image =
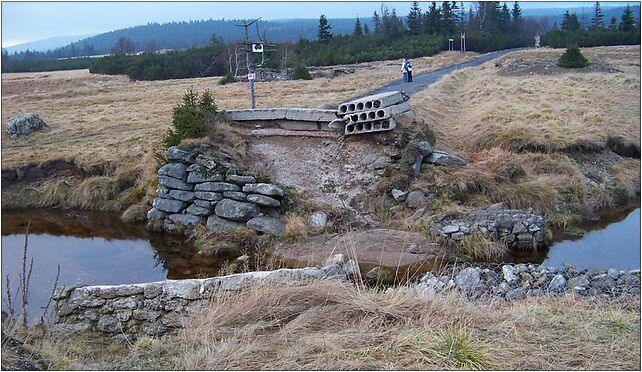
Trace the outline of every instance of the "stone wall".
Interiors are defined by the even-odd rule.
[[[519,264],[517,265],[503,265],[499,267],[457,267],[452,269],[444,270],[445,275],[425,274],[418,282],[399,289],[401,291],[409,291],[430,297],[445,291],[458,291],[470,299],[484,298],[496,301],[509,300],[518,300],[527,297],[534,297],[546,295],[558,295],[566,293],[574,293],[581,296],[597,296],[608,298],[626,295],[640,296],[640,270],[626,271],[621,271],[613,269],[576,269],[572,267],[555,268],[532,264]],[[387,292],[397,292],[393,288]]]
[[[218,162],[213,158],[196,152],[185,151],[175,147],[170,147],[167,152],[168,163],[158,169],[158,182],[160,186],[157,190],[157,196],[153,203],[153,208],[147,213],[148,227],[152,230],[162,230],[173,233],[186,233],[199,224],[205,224],[210,231],[219,231],[246,226],[261,232],[280,234],[284,231],[279,212],[286,194],[281,188],[273,184],[257,182],[254,176],[239,174],[233,169]]]
[[[545,222],[543,217],[529,210],[519,209],[503,209],[497,206],[493,206],[487,209],[470,214],[444,218],[431,225],[431,231],[454,241],[461,241],[468,235],[476,233],[488,238],[506,243],[509,247],[525,249],[543,247],[546,243]]]
[[[109,286],[94,286],[58,288],[54,297],[55,324],[54,329],[60,332],[98,331],[108,333],[134,335],[143,334],[157,336],[184,325],[190,315],[204,313],[210,300],[257,284],[279,285],[288,284],[293,285],[306,283],[312,280],[329,279],[342,280],[355,273],[358,269],[353,260],[346,261],[339,257],[327,266],[321,268],[281,269],[273,271],[254,272],[204,279],[168,280],[150,283]]]

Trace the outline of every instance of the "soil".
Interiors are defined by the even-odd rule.
[[[315,265],[324,264],[329,257],[336,254],[343,254],[346,259],[354,259],[361,265],[366,265],[390,267],[400,267],[437,260],[442,252],[438,246],[421,233],[382,229],[369,229],[371,230],[353,231],[343,234],[329,234],[319,235],[294,243],[281,243],[275,247],[273,254],[288,260],[294,260]],[[409,253],[410,250],[418,253]]]

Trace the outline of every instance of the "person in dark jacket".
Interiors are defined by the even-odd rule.
[[[412,64],[410,60],[406,60],[407,82],[411,82],[413,81],[412,74]]]

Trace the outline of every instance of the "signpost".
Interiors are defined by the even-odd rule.
[[[454,49],[454,39],[450,38],[448,39],[449,43],[448,50],[451,51],[455,50]]]
[[[466,52],[466,46],[465,37],[465,33],[461,33],[461,44],[460,48],[462,53],[465,52]]]

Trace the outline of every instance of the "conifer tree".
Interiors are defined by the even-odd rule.
[[[628,32],[635,31],[636,27],[635,22],[635,20],[633,16],[633,12],[628,4],[621,18],[621,22],[619,26],[619,29],[624,32]]]
[[[409,32],[413,35],[419,34],[421,30],[421,10],[417,1],[414,1],[411,6],[406,22]]]
[[[321,14],[319,21],[318,32],[318,39],[321,40],[327,40],[331,39],[333,35],[330,31],[331,28],[325,15]]]
[[[425,21],[424,28],[426,33],[431,34],[437,34],[439,31],[440,27],[439,27],[441,15],[440,9],[437,6],[437,4],[434,0],[429,7],[425,17]]]
[[[353,34],[356,36],[361,36],[363,35],[363,31],[359,17],[357,17],[355,22]]]
[[[373,15],[374,33],[377,34],[381,33],[381,19],[377,11],[374,11]]]
[[[603,22],[604,15],[601,9],[599,2],[596,2],[594,8],[594,14],[591,20],[591,29],[599,29],[604,27],[604,20]]]

